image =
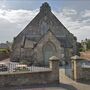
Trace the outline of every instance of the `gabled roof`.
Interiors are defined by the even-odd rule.
[[[24,35],[25,36],[29,36],[30,40],[37,42],[38,42],[43,35],[41,34],[42,28],[41,30],[42,22],[46,22],[47,24],[48,30],[50,27],[50,29],[54,34],[57,38],[58,35],[60,37],[57,39],[61,39],[62,36],[65,37],[64,40],[65,43],[66,41],[66,46],[72,46],[71,40],[72,41],[70,37],[68,36],[72,34],[70,33],[69,32],[65,27],[56,17],[51,11],[51,8],[48,3],[44,2],[46,3],[42,4],[41,8],[40,6],[40,11],[32,21],[24,28],[22,32],[17,35],[17,37],[16,37],[14,42],[17,43],[22,41]],[[69,42],[67,45],[67,40]]]
[[[59,43],[61,45],[60,41],[58,39],[53,32],[49,29],[40,39],[34,47],[35,48],[36,48],[38,44],[42,42],[45,37],[49,35],[47,34],[51,34],[51,36],[55,37],[53,38],[57,38],[56,39]],[[48,37],[49,39],[50,37],[50,36]],[[50,39],[50,41],[51,41],[51,40]]]
[[[33,41],[28,39],[27,37],[23,37],[21,44],[21,48],[33,48],[36,43],[36,42]]]

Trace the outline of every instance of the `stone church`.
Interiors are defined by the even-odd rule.
[[[48,65],[48,61],[51,56],[57,56],[60,60],[68,62],[69,61],[71,56],[76,54],[77,46],[76,47],[77,42],[76,37],[65,28],[65,27],[57,18],[51,11],[51,8],[47,2],[44,2],[40,8],[40,11],[32,21],[14,38],[12,49],[11,61],[20,62],[23,60],[24,61],[30,62],[39,65]]]

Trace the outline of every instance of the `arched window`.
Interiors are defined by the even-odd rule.
[[[45,34],[48,30],[48,26],[46,22],[44,21],[42,22],[40,28],[41,26],[40,30],[41,28],[41,35]]]

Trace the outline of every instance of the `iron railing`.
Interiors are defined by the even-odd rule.
[[[44,66],[40,67],[42,66],[36,66],[34,65],[28,66],[24,64],[20,64],[15,62],[11,62],[4,64],[0,64],[0,73],[4,72],[3,73],[5,72],[6,73],[19,72],[36,72],[49,71],[51,69],[49,68]]]

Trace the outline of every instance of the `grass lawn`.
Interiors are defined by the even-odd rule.
[[[7,49],[0,49],[0,53],[9,53],[9,50]]]

